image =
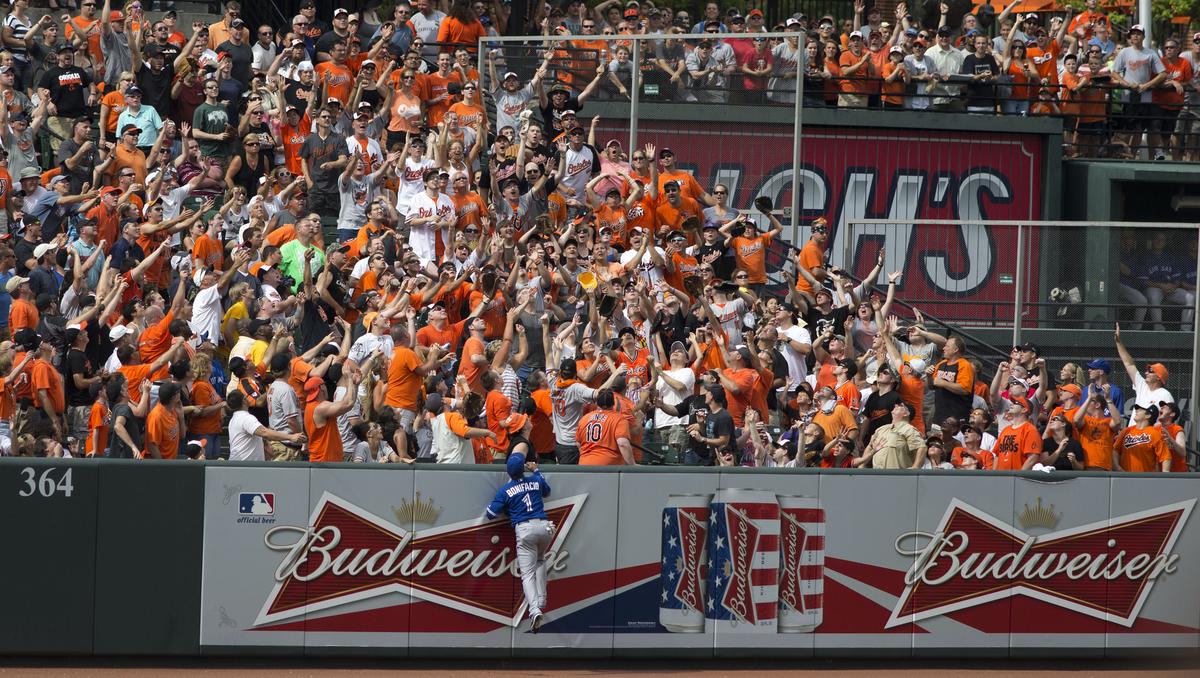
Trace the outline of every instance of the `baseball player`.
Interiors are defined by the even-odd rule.
[[[524,454],[518,452],[509,456],[505,467],[512,480],[500,488],[486,510],[487,517],[492,520],[507,511],[515,531],[517,559],[531,623],[530,631],[537,634],[543,619],[543,610],[546,604],[547,574],[546,552],[554,537],[556,528],[548,519],[543,507],[542,498],[550,495],[550,487],[539,471],[535,462],[526,462]],[[526,470],[532,472],[530,476],[525,475]]]

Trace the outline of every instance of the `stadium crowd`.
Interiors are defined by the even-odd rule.
[[[1110,381],[1112,365],[1100,358],[1051,370],[1033,345],[1019,346],[988,381],[960,337],[932,333],[919,313],[902,323],[892,311],[900,275],[877,267],[861,282],[827,264],[828,226],[820,219],[794,254],[782,294],[768,286],[766,251],[783,228],[763,198],[752,213],[730,208],[727,186],[700,186],[670,148],[625,148],[580,121],[580,111],[610,68],[599,64],[587,82],[551,70],[576,57],[549,43],[529,81],[485,58],[496,106],[494,121],[484,110],[474,44],[490,25],[484,4],[458,0],[443,13],[426,0],[401,5],[364,40],[359,17],[339,8],[324,26],[308,1],[287,28],[245,26],[235,1],[213,25],[176,26],[171,11],[152,21],[136,0],[119,9],[86,0],[61,28],[53,19],[20,23],[27,0],[15,0],[1,37],[11,50],[0,57],[0,171],[6,220],[0,252],[0,379],[0,451],[7,455],[389,463],[492,463],[517,446],[557,463],[1008,469],[1186,470],[1183,431],[1162,363],[1140,369],[1115,332],[1116,349],[1132,386],[1128,393]],[[594,9],[572,1],[565,12],[583,31],[642,20],[642,8],[609,0]],[[1183,272],[1170,291],[1195,288]]]

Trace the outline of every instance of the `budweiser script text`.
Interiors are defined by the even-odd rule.
[[[1103,580],[1156,578],[1163,573],[1175,573],[1180,555],[1172,553],[1138,553],[1130,557],[1124,549],[1109,553],[1029,553],[1039,541],[1037,536],[1029,536],[1018,550],[1001,554],[981,551],[970,552],[970,538],[966,532],[958,530],[946,533],[914,531],[902,534],[896,539],[895,550],[902,555],[914,557],[914,562],[906,572],[905,583],[909,586],[919,583],[935,586],[957,579],[1035,580],[1052,578],[1062,575],[1074,580],[1086,578]],[[1106,544],[1111,549],[1117,549],[1117,540],[1111,538]]]
[[[276,526],[265,533],[264,542],[269,549],[286,553],[275,572],[275,581],[282,582],[291,579],[304,582],[316,580],[328,573],[337,576],[366,574],[372,576],[390,576],[398,573],[404,577],[428,577],[442,572],[453,577],[502,577],[506,572],[511,576],[518,576],[517,562],[510,547],[505,547],[497,552],[487,549],[477,551],[465,549],[452,553],[447,549],[414,549],[410,547],[414,533],[405,532],[391,548],[338,548],[342,538],[341,529],[328,525],[322,527]],[[569,553],[563,550],[547,552],[548,569],[558,572],[565,569]],[[289,533],[296,536],[290,543],[283,541]]]

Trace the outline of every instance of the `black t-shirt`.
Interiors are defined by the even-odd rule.
[[[251,46],[245,42],[239,45],[227,40],[219,45],[216,51],[219,53],[224,52],[229,55],[233,63],[231,77],[244,85],[249,85],[252,75],[251,67],[253,60],[253,52]]]
[[[820,335],[831,325],[835,335],[845,335],[845,322],[850,314],[850,308],[845,306],[832,308],[828,313],[821,311],[818,307],[812,306],[804,317],[814,338]]]
[[[723,280],[730,280],[735,263],[731,250],[719,240],[712,245],[700,244],[696,250],[696,259],[703,263],[714,253],[718,256],[711,262],[714,272],[714,277]]]
[[[934,393],[934,402],[935,420],[939,422],[953,416],[961,421],[966,421],[970,414],[974,400],[974,394],[969,389],[966,394],[960,395],[943,388],[935,388]],[[964,358],[955,361],[943,360],[936,365],[934,377],[950,382],[957,382],[959,371],[968,364]]]
[[[55,67],[47,70],[38,86],[50,90],[50,100],[56,106],[56,116],[72,118],[85,114],[89,87],[92,81],[91,77],[82,69],[73,65],[65,68]]]
[[[1055,461],[1054,466],[1056,470],[1075,470],[1069,459],[1069,454],[1073,452],[1080,464],[1087,466],[1086,454],[1078,441],[1073,437],[1067,439],[1066,447]],[[1058,443],[1052,438],[1043,439],[1043,452],[1051,456],[1058,448]]]
[[[883,426],[892,423],[892,410],[901,400],[897,391],[893,389],[885,394],[874,392],[869,396],[864,404],[863,410],[868,420],[867,431],[863,439],[864,444],[870,440],[876,430]]]
[[[26,238],[22,238],[13,245],[14,254],[16,259],[16,266],[18,275],[25,276],[29,275],[30,269],[25,266],[26,262],[33,257],[35,246],[41,242],[30,242]]]
[[[316,41],[315,46],[317,52],[331,53],[334,44],[338,42],[348,42],[352,36],[348,34],[344,36],[338,34],[332,30],[322,34]]]
[[[995,80],[988,81],[969,83],[966,88],[967,94],[966,106],[972,107],[991,108],[996,104],[996,89]],[[999,75],[1000,69],[994,57],[990,55],[979,57],[972,53],[967,55],[964,59],[960,72],[965,75],[973,76],[983,73],[990,73],[994,77]]]
[[[95,375],[91,362],[83,352],[72,348],[66,355],[64,364],[65,370],[64,387],[67,405],[72,406],[83,406],[90,405],[92,401],[87,388],[80,389],[75,386],[74,376],[78,374],[82,379],[87,379]]]
[[[159,112],[160,117],[164,120],[171,116],[173,109],[173,101],[170,96],[173,79],[173,69],[171,61],[167,61],[163,69],[156,74],[148,64],[143,63],[137,73],[137,83],[142,92],[143,105],[151,106]]]
[[[546,137],[551,141],[564,132],[561,123],[562,114],[566,111],[572,111],[578,114],[582,107],[576,95],[570,92],[563,108],[555,108],[552,103],[555,95],[547,93],[547,106],[541,107],[540,111],[545,125]]]
[[[135,416],[128,401],[111,407],[111,414],[112,430],[110,430],[109,445],[107,454],[108,458],[133,458],[133,452],[116,432],[115,427],[118,417],[124,417],[124,427],[130,438],[140,451],[143,446],[143,430],[144,424],[143,420]]]
[[[728,436],[728,443],[722,448],[718,448],[689,437],[689,448],[705,465],[713,465],[716,452],[720,449],[732,449],[735,431],[732,418],[726,409],[722,409],[718,412],[712,412],[706,403],[704,394],[697,394],[688,397],[677,406],[678,410],[687,412],[689,424],[700,424],[701,437],[710,439]]]

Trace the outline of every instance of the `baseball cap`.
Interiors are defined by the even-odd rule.
[[[306,402],[314,402],[319,396],[319,392],[322,385],[324,384],[324,380],[320,377],[309,377],[304,384],[304,391],[306,395]]]
[[[639,10],[635,8],[629,8],[624,11],[623,16],[627,19],[631,18],[635,18],[639,16]]]
[[[749,17],[755,16],[762,17],[764,16],[763,12],[759,9],[756,8],[749,11],[746,16]]]
[[[904,51],[902,47],[896,45],[891,47],[889,51],[889,55],[892,54],[899,54],[903,55]]]
[[[506,80],[510,78],[519,79],[519,75],[517,73],[510,71],[503,73],[502,80]]]
[[[1145,35],[1145,30],[1143,24],[1134,24],[1129,28],[1127,32],[1130,33],[1135,32],[1139,32]]]
[[[1151,423],[1155,423],[1159,415],[1159,409],[1157,405],[1143,406],[1136,403],[1133,406],[1134,409],[1140,409],[1149,413]]]
[[[682,352],[686,353],[687,349],[685,345],[682,341],[676,341],[672,343],[670,349],[670,353],[678,352]]]
[[[130,85],[126,90],[124,96],[141,96],[142,92],[140,88],[135,85]]]
[[[1024,21],[1025,23],[1032,21],[1036,22],[1040,19],[1036,13],[1030,13],[1025,16]]]
[[[133,334],[133,330],[127,326],[118,324],[110,329],[108,335],[111,341],[115,342],[128,335]]]
[[[8,280],[6,284],[6,289],[11,295],[20,285],[28,282],[30,278],[18,276],[14,276]]]
[[[344,8],[338,8],[333,11],[332,16],[336,18],[340,15],[349,15],[349,11]]]
[[[923,373],[927,367],[925,360],[920,358],[912,358],[907,363],[911,370],[916,373]]]
[[[939,36],[948,36],[952,35],[952,30],[947,26],[942,26],[938,28],[936,34]]]
[[[919,31],[915,28],[911,28],[911,27],[905,30],[905,35],[909,37],[915,37],[919,35]]]
[[[443,408],[443,397],[440,393],[434,392],[427,396],[425,404],[425,411],[432,413],[440,413]]]
[[[245,26],[245,22],[242,19],[238,18],[233,20],[230,24],[232,28],[240,28]]]
[[[849,39],[863,39],[863,35],[860,31],[852,31],[849,35]]]
[[[788,19],[785,23],[785,27],[799,26],[804,24],[798,19],[793,17]]]
[[[1025,343],[1017,347],[1020,351],[1025,351],[1032,352],[1036,354],[1040,355],[1040,350],[1036,345],[1031,342],[1025,342]]]
[[[142,130],[134,124],[130,123],[125,125],[121,129],[121,134],[124,135],[132,131],[134,131],[140,134]]]
[[[526,462],[525,455],[519,452],[510,455],[506,462],[506,471],[511,478],[518,479],[524,475],[524,466]]]
[[[1161,381],[1165,383],[1169,377],[1169,372],[1165,365],[1161,363],[1153,363],[1148,365],[1148,369],[1152,371],[1159,379]]]
[[[120,10],[115,10],[110,12],[109,21],[124,21],[124,15]]]
[[[1031,413],[1032,409],[1029,401],[1027,397],[1021,396],[1017,396],[1013,397],[1009,397],[1010,402],[1014,403],[1019,404],[1024,408],[1027,413]]]
[[[1111,372],[1111,366],[1108,361],[1100,358],[1093,360],[1086,364],[1086,368],[1090,370],[1093,369],[1101,370],[1106,373]]]
[[[35,246],[33,253],[35,259],[40,259],[49,253],[57,249],[56,245],[48,243],[43,243]]]
[[[1070,393],[1075,396],[1076,399],[1082,399],[1082,390],[1077,384],[1064,384],[1057,387],[1057,391]]]

